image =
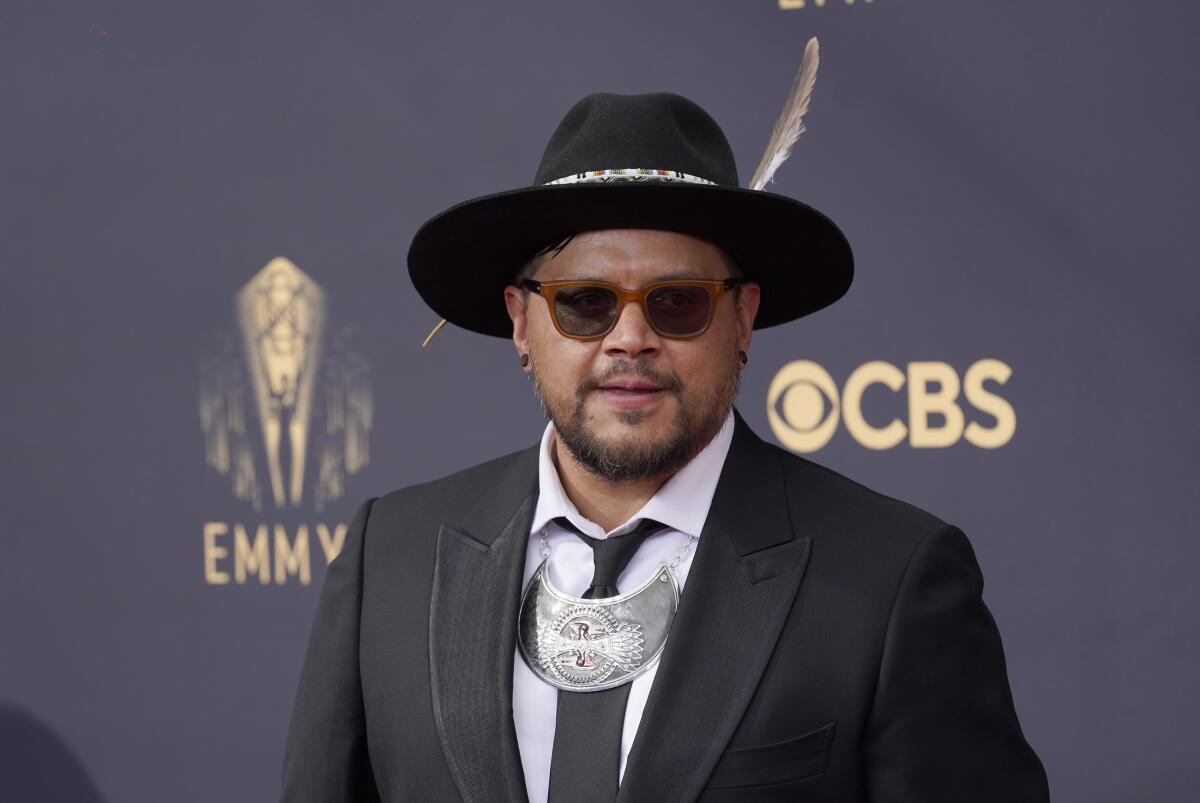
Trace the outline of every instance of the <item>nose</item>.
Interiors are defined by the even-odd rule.
[[[603,344],[604,352],[610,356],[626,355],[631,358],[637,358],[641,356],[657,354],[662,348],[661,338],[650,325],[640,304],[627,302],[613,328],[604,338]]]

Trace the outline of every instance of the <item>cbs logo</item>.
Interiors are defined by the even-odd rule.
[[[913,448],[945,448],[963,439],[979,448],[994,449],[1009,443],[1016,429],[1016,414],[1008,401],[983,387],[990,380],[1002,385],[1011,377],[1011,367],[996,359],[982,359],[971,365],[961,379],[955,369],[947,363],[934,361],[907,363],[907,372],[885,361],[870,361],[853,370],[840,391],[829,373],[819,364],[804,359],[791,362],[779,369],[769,387],[767,401],[768,420],[775,435],[786,448],[803,453],[817,451],[831,440],[841,420],[852,437],[862,445],[875,450],[891,449],[907,439]],[[862,398],[871,385],[882,385],[896,395],[906,387],[907,421],[895,418],[881,426],[868,422],[862,413]],[[960,390],[969,406],[995,419],[995,424],[989,427],[976,421],[967,422],[958,400]]]

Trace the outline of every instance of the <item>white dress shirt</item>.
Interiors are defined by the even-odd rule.
[[[661,563],[668,563],[688,544],[689,536],[700,536],[733,435],[734,422],[731,411],[716,436],[695,458],[674,475],[632,518],[609,532],[581,515],[565,493],[553,461],[554,425],[548,424],[542,438],[539,455],[539,494],[528,543],[524,575],[525,585],[542,561],[540,535],[544,530],[551,552],[549,571],[552,584],[563,592],[578,598],[590,587],[594,569],[592,548],[551,520],[564,515],[586,535],[599,539],[625,533],[647,517],[667,526],[646,539],[618,580],[619,589],[636,587]],[[518,649],[514,657],[513,714],[528,796],[532,803],[547,801],[559,690],[538,678],[525,663]],[[659,665],[655,664],[632,682],[623,725],[620,767],[621,778]],[[695,548],[691,548],[676,566],[675,573],[681,592],[686,582]]]

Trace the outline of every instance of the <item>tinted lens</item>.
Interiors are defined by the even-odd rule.
[[[700,286],[676,285],[658,288],[649,294],[646,300],[646,307],[652,323],[657,330],[664,335],[685,336],[695,334],[704,329],[708,322],[711,302],[711,296],[708,290]]]
[[[617,296],[609,288],[582,286],[562,289],[555,294],[554,299],[555,316],[561,329],[568,334],[583,337],[599,335],[607,330],[613,322],[618,304]]]

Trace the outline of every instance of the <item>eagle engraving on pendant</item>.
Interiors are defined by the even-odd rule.
[[[575,686],[593,686],[604,682],[618,669],[629,674],[636,671],[642,660],[644,639],[639,624],[620,621],[605,609],[596,606],[576,605],[565,610],[555,618],[544,623],[539,629],[536,645],[536,659],[540,666],[563,683]]]
[[[543,561],[531,577],[523,595],[518,620],[518,646],[526,665],[542,680],[561,690],[581,692],[599,691],[632,681],[656,663],[662,652],[679,602],[678,587],[671,567],[664,563],[638,587],[615,597],[587,599],[570,596],[555,589],[549,580],[547,562]]]

